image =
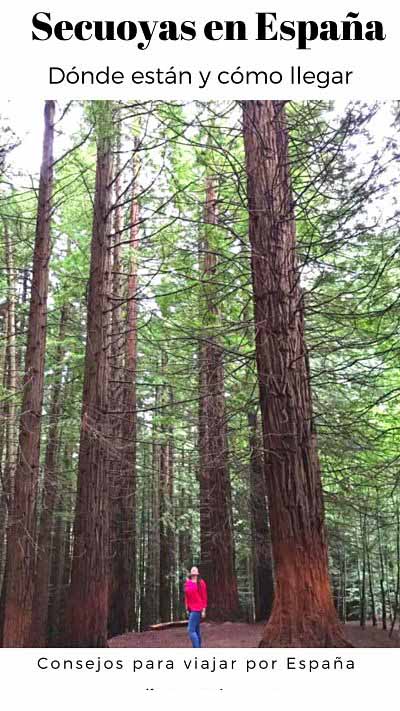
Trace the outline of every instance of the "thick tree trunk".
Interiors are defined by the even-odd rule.
[[[223,351],[215,335],[215,327],[219,319],[218,309],[216,303],[214,282],[217,265],[213,237],[213,231],[217,223],[216,195],[212,178],[208,178],[206,186],[205,221],[207,226],[203,246],[204,250],[203,279],[205,307],[205,322],[203,347],[200,356],[200,401],[200,462],[202,469],[200,473],[200,506],[207,507],[208,515],[204,512],[200,522],[208,528],[202,531],[201,574],[207,582],[209,602],[207,613],[208,618],[216,620],[228,620],[236,618],[239,614],[239,602],[234,560],[234,550],[231,493],[228,465],[228,444],[225,403]]]
[[[283,101],[244,101],[243,106],[243,124],[248,186],[249,228],[255,314],[256,352],[263,430],[264,450],[275,575],[275,590],[273,608],[260,645],[264,647],[334,647],[347,645],[334,605],[330,586],[320,470],[315,431],[313,423],[308,365],[304,338],[303,305],[295,252],[296,236],[292,194],[289,173],[288,139]]]
[[[109,630],[112,636],[131,630],[135,627],[135,565],[136,525],[135,510],[137,414],[136,395],[137,341],[137,251],[139,244],[138,226],[139,210],[135,194],[135,177],[134,175],[130,220],[130,248],[132,253],[128,277],[126,318],[123,322],[122,296],[120,248],[118,244],[121,240],[122,220],[121,209],[117,206],[114,227],[115,234],[113,278],[114,285],[113,294],[121,302],[113,311],[113,324],[112,333],[113,345],[114,382],[112,386],[112,410],[116,412],[114,418],[114,453],[111,472],[112,490],[110,607]],[[118,176],[116,182],[116,200],[120,200],[120,182]],[[119,171],[119,161],[117,167],[117,176]]]
[[[108,395],[109,366],[107,360],[108,335],[107,290],[109,279],[109,265],[108,245],[110,205],[110,188],[112,173],[112,156],[110,130],[112,108],[108,102],[101,102],[99,109],[96,181],[87,314],[87,335],[78,476],[78,485],[74,531],[74,542],[71,581],[65,621],[64,639],[66,646],[91,647],[106,647],[107,642],[109,560],[109,493],[107,468],[109,428]]]
[[[38,207],[33,262],[31,295],[25,363],[24,388],[21,410],[18,455],[15,473],[14,495],[9,520],[7,550],[7,580],[6,584],[3,647],[22,647],[27,643],[31,619],[35,549],[36,499],[40,457],[40,442],[47,322],[47,304],[49,265],[51,246],[50,234],[53,173],[54,101],[46,101],[44,114],[45,124],[42,161],[39,186]]]
[[[45,647],[47,639],[49,594],[50,560],[54,513],[59,489],[58,475],[57,471],[59,450],[60,424],[60,417],[62,409],[62,366],[65,349],[64,342],[67,314],[67,309],[64,305],[61,311],[59,331],[59,341],[55,359],[56,367],[59,371],[53,386],[49,415],[50,423],[49,427],[45,461],[44,484],[42,506],[38,539],[38,546],[32,610],[32,620],[30,636],[30,647]]]
[[[114,209],[112,259],[112,274],[110,280],[110,288],[112,296],[111,329],[110,380],[109,404],[112,417],[110,424],[110,444],[108,466],[110,493],[110,567],[108,631],[110,638],[127,630],[123,618],[124,598],[120,596],[121,568],[121,556],[122,532],[124,521],[122,504],[123,474],[122,468],[124,407],[123,402],[124,355],[125,333],[123,322],[123,295],[121,251],[120,245],[123,226],[122,208],[119,203],[121,196],[120,135],[117,136],[114,177]]]
[[[248,412],[250,458],[250,516],[252,537],[253,561],[254,607],[256,621],[268,619],[272,608],[274,584],[273,581],[273,569],[270,532],[269,527],[266,490],[266,479],[264,469],[262,446],[258,433],[256,412]]]

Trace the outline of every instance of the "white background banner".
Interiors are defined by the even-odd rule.
[[[95,708],[99,711],[135,708],[139,700],[146,699],[146,706],[164,704],[166,709],[182,709],[195,707],[208,699],[224,708],[230,707],[246,708],[245,703],[263,702],[263,708],[297,708],[313,711],[356,708],[375,709],[386,706],[391,709],[396,698],[396,681],[400,659],[399,650],[377,649],[321,650],[287,649],[283,650],[263,649],[178,649],[114,649],[107,650],[5,650],[0,653],[1,693],[2,705],[6,697],[14,708],[36,711],[55,709],[62,710]],[[85,666],[88,661],[91,668],[68,670],[79,661]],[[209,669],[200,669],[206,659]],[[351,659],[355,669],[347,668]]]
[[[284,0],[276,4],[250,0],[242,5],[223,0],[217,3],[206,0],[197,4],[188,4],[173,0],[167,4],[152,0],[140,5],[122,0],[112,3],[96,0],[60,2],[26,0],[9,4],[2,14],[2,87],[5,94],[62,98],[121,98],[125,97],[205,99],[212,98],[308,98],[359,97],[371,99],[397,98],[398,88],[397,62],[400,39],[400,12],[397,4],[386,0],[381,2],[340,0],[331,5],[313,0],[297,3]],[[315,35],[334,36],[333,24],[321,25],[325,21],[336,23],[338,36],[347,34],[342,21],[354,22],[354,16],[361,23],[363,40],[304,39]],[[368,40],[372,33],[370,22],[381,22],[385,39]],[[133,39],[95,39],[95,33],[112,35],[119,31]],[[230,30],[228,21],[241,23],[242,39],[225,39],[231,31],[237,38],[239,25]],[[174,26],[175,22],[178,39],[162,39],[167,35],[173,38]],[[261,32],[267,39],[257,39]],[[32,40],[32,32],[40,39]],[[353,36],[354,28],[347,31]]]

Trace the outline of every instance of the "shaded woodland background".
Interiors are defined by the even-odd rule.
[[[285,621],[295,614],[306,619],[316,600],[295,604],[300,567],[312,568],[313,555],[291,559],[292,551],[308,547],[307,533],[296,535],[311,515],[310,540],[324,534],[319,498],[319,466],[313,461],[316,431],[324,497],[331,583],[337,617],[394,630],[398,624],[400,584],[399,433],[399,315],[398,106],[394,104],[336,106],[327,102],[209,102],[72,102],[61,106],[48,101],[45,108],[45,137],[40,178],[16,167],[14,160],[25,144],[2,107],[1,125],[0,244],[0,540],[1,626],[4,646],[102,646],[108,637],[185,617],[182,586],[190,565],[197,563],[209,586],[209,619],[260,621],[270,617],[275,589]],[[277,383],[285,367],[295,374],[286,386],[291,405],[276,415],[277,429],[265,430],[272,405],[260,382],[269,368]],[[272,440],[292,417],[303,421],[307,451],[300,442],[297,461],[280,476],[283,445]],[[288,288],[263,288],[275,282],[281,239],[288,263]],[[263,329],[279,335],[275,361],[267,352]],[[330,647],[329,635],[314,629],[298,635]],[[274,468],[285,492],[266,490]],[[268,260],[261,244],[269,226],[272,235]],[[284,499],[287,527],[273,500]],[[281,549],[287,530],[294,531],[288,550]],[[295,596],[283,599],[277,580]],[[288,303],[288,326],[282,327]],[[292,341],[291,328],[301,335]]]

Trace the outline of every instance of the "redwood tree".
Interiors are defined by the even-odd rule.
[[[113,360],[115,377],[111,388],[112,394],[112,407],[116,409],[114,417],[114,436],[117,440],[114,447],[112,479],[111,524],[111,570],[110,593],[109,630],[112,635],[120,634],[133,629],[135,622],[135,582],[136,519],[135,514],[137,413],[136,394],[137,344],[137,251],[139,247],[139,207],[136,195],[137,168],[133,160],[133,177],[130,216],[129,262],[126,295],[127,299],[125,321],[123,320],[120,246],[122,230],[121,208],[118,206],[121,190],[118,176],[120,169],[117,162],[116,197],[117,203],[114,228],[114,250],[113,277],[114,287],[113,296],[118,299],[113,311],[112,339],[114,346]],[[117,335],[122,329],[122,334],[117,340]]]
[[[6,221],[4,221],[4,246],[7,277],[8,300],[6,306],[5,320],[6,324],[5,332],[6,338],[2,354],[3,385],[11,395],[10,399],[5,398],[1,408],[1,413],[5,421],[5,425],[2,429],[0,436],[0,457],[4,449],[5,459],[1,474],[0,515],[0,589],[2,584],[5,562],[6,535],[8,512],[12,499],[13,485],[17,451],[17,410],[15,396],[18,387],[17,368],[16,316],[17,294],[17,282],[14,267],[13,247]]]
[[[290,176],[288,137],[284,101],[244,101],[243,106],[243,126],[248,188],[249,230],[255,315],[256,352],[263,430],[263,436],[275,577],[275,591],[273,608],[260,645],[264,647],[336,647],[347,646],[334,606],[330,585],[320,469],[313,413],[307,354],[304,335],[303,302],[296,256],[296,226]]]
[[[248,416],[250,460],[250,520],[252,539],[253,576],[255,619],[266,621],[271,613],[273,597],[273,571],[270,532],[267,507],[266,484],[261,438],[257,418],[257,413],[249,409]]]
[[[95,102],[95,118],[97,133],[97,152],[96,179],[87,310],[87,332],[78,472],[78,484],[74,531],[74,542],[71,580],[65,622],[64,641],[67,646],[92,647],[107,647],[109,560],[109,492],[107,471],[109,427],[108,397],[109,365],[108,360],[109,338],[108,298],[107,293],[110,265],[109,246],[112,167],[112,104],[108,102]]]
[[[160,563],[160,584],[159,588],[160,610],[160,622],[167,622],[171,620],[173,609],[174,573],[175,563],[175,539],[173,525],[174,456],[173,449],[172,428],[166,424],[163,416],[161,423],[160,430],[161,435],[159,465],[159,499]],[[161,403],[163,408],[172,404],[172,393],[168,391],[168,386],[165,381],[162,386]],[[161,354],[161,375],[165,378],[168,359],[164,349]]]
[[[17,460],[15,472],[14,494],[9,517],[8,530],[4,602],[3,647],[22,647],[27,644],[31,620],[36,530],[36,499],[39,471],[41,422],[43,398],[47,319],[47,305],[51,240],[51,207],[53,184],[53,150],[55,102],[48,99],[45,103],[44,116],[45,125],[39,187],[35,240],[33,258],[31,291],[26,350]]]
[[[201,553],[202,573],[207,580],[209,596],[208,615],[211,619],[226,620],[234,618],[239,614],[239,602],[234,560],[234,548],[230,481],[228,466],[228,444],[225,403],[223,349],[215,334],[215,327],[219,317],[214,283],[217,269],[216,250],[213,239],[217,218],[217,199],[213,178],[208,178],[206,184],[205,221],[206,227],[203,245],[204,253],[203,270],[204,304],[205,311],[200,360],[200,409],[199,413],[200,485],[201,527],[201,543],[203,547]]]
[[[51,550],[53,523],[59,488],[58,474],[57,470],[58,466],[60,439],[60,416],[62,412],[63,385],[62,380],[62,369],[65,350],[64,342],[67,316],[67,309],[64,304],[61,310],[58,343],[55,360],[56,367],[59,371],[54,382],[51,396],[49,417],[50,423],[48,434],[45,459],[43,493],[38,540],[38,547],[35,572],[30,639],[30,646],[35,647],[45,647],[47,640],[47,629],[49,605],[49,593]]]

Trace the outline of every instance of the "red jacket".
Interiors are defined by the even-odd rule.
[[[187,579],[184,586],[185,598],[185,607],[190,611],[201,611],[207,607],[207,589],[205,581],[201,579],[199,585],[191,580]]]

